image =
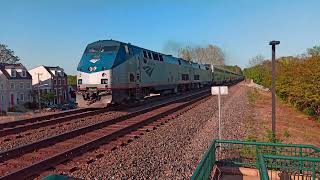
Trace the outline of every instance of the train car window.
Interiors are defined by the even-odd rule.
[[[102,46],[101,52],[113,52],[117,50],[117,46],[104,46],[103,48]]]
[[[143,51],[144,58],[148,58],[147,52],[145,51]]]
[[[188,81],[189,79],[189,74],[182,74],[182,80],[184,81]]]
[[[199,80],[200,78],[200,76],[198,75],[194,75],[194,80]]]
[[[152,57],[151,52],[148,52],[148,58],[151,59],[152,59]]]
[[[129,79],[130,77],[130,82],[134,82],[134,76],[131,72],[130,74],[130,75]]]
[[[158,60],[159,62],[159,57],[157,53],[152,53],[153,57],[154,60]]]
[[[163,61],[163,57],[164,56],[160,55],[159,56],[160,61]]]

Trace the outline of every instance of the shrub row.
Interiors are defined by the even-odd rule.
[[[276,92],[278,97],[285,101],[289,103],[299,110],[311,116],[313,116],[320,120],[320,56],[315,56],[311,57],[283,57],[276,60]],[[255,83],[262,85],[269,88],[271,87],[271,61],[264,61],[254,66],[243,70],[245,75],[247,79],[253,79]]]

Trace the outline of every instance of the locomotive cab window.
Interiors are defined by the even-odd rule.
[[[103,48],[102,46],[101,52],[113,52],[117,50],[117,46],[104,46]]]
[[[85,53],[95,53],[99,51],[99,47],[88,47],[85,51]]]

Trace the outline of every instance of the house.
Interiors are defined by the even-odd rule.
[[[53,67],[51,66],[44,66],[42,65],[37,67],[30,70],[29,71],[32,77],[32,84],[35,96],[35,101],[38,101],[39,97],[38,98],[39,91],[37,90],[40,90],[40,97],[44,97],[43,96],[50,93],[54,95],[54,98],[48,102],[42,102],[50,105],[53,104],[61,104],[68,101],[69,100],[68,91],[68,87],[67,76],[65,72],[64,73],[64,69],[58,66]]]
[[[9,108],[17,107],[22,106],[26,103],[32,101],[32,85],[31,87],[32,82],[32,78],[25,67],[21,64],[14,64],[0,63],[0,111],[8,111]]]

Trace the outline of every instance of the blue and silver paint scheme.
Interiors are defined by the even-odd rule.
[[[134,99],[140,99],[151,93],[160,93],[184,91],[190,89],[194,89],[213,84],[214,78],[214,73],[211,65],[205,65],[191,62],[178,58],[149,50],[126,43],[112,40],[104,40],[94,42],[88,45],[79,63],[77,70],[78,91],[77,96],[77,102],[80,107],[104,107],[111,103],[122,103]]]

